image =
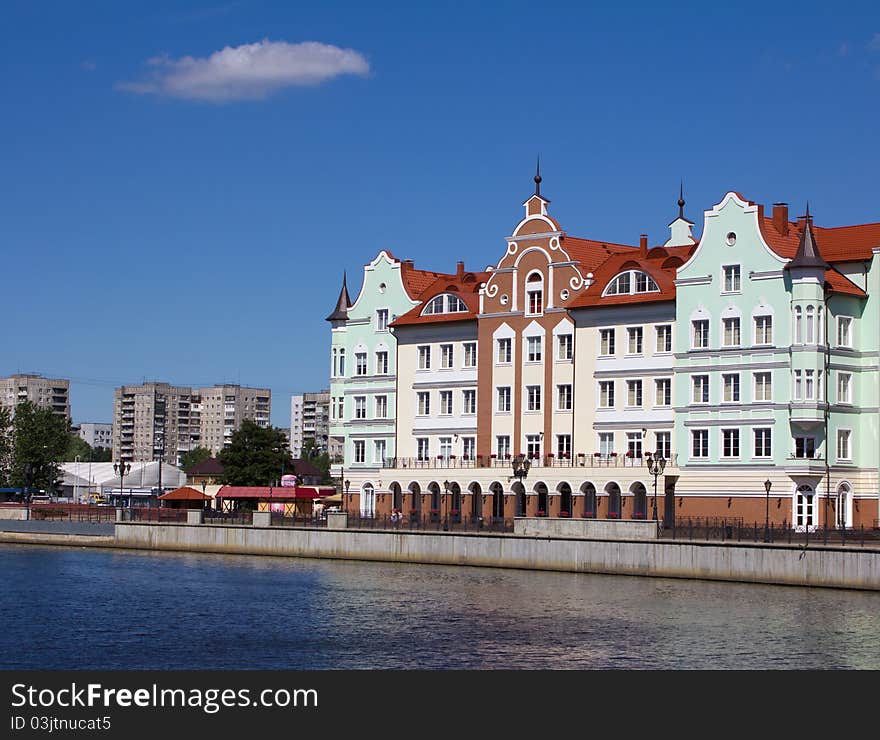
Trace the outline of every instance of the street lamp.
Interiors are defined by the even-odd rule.
[[[646,453],[645,461],[648,471],[654,478],[653,515],[655,523],[659,524],[657,505],[657,483],[658,477],[664,472],[666,461],[660,452],[650,453]]]
[[[444,531],[448,531],[448,520],[449,498],[449,481],[445,479],[444,484],[445,493],[444,495],[445,503],[444,510],[445,508],[444,521]]]
[[[42,465],[31,463],[26,463],[23,470],[25,479],[24,500],[26,507],[26,519],[30,521],[30,505],[31,495],[30,490],[41,466]]]
[[[76,454],[75,459],[75,476],[74,493],[74,497],[73,504],[79,503],[78,487],[79,473],[79,468],[80,456]]]
[[[765,520],[764,542],[770,542],[769,521],[769,494],[772,483],[768,478],[764,483],[766,497]]]
[[[343,508],[347,513],[349,502],[349,494],[350,480],[346,479],[344,482],[345,490],[345,496],[343,504]]]
[[[519,454],[512,460],[512,468],[513,474],[517,479],[521,486],[522,484],[522,479],[527,476],[531,466],[530,462],[524,454]],[[524,508],[520,515],[525,516],[526,512]]]
[[[113,464],[114,474],[118,474],[120,478],[120,501],[124,493],[124,488],[123,479],[125,475],[128,475],[131,469],[131,464],[121,461]],[[132,504],[131,493],[129,499],[129,507],[131,510]]]

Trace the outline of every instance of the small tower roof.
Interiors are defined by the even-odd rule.
[[[807,203],[804,228],[800,235],[800,239],[797,251],[793,259],[786,265],[786,269],[807,268],[814,268],[829,269],[829,265],[822,257],[812,229],[812,218],[809,212],[809,204]]]
[[[347,320],[347,310],[351,307],[351,303],[347,288],[347,276],[344,271],[343,283],[335,309],[326,319],[328,321],[343,321]]]

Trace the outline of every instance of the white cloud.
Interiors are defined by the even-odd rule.
[[[248,99],[263,99],[272,93],[287,87],[316,85],[341,75],[350,74],[366,76],[370,70],[367,60],[359,52],[317,42],[303,42],[294,44],[264,40],[255,43],[221,49],[206,58],[185,57],[175,59],[165,56],[149,59],[148,64],[155,69],[144,81],[118,83],[116,88],[131,92],[214,102]]]

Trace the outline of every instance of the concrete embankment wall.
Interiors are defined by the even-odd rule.
[[[880,550],[835,547],[642,540],[615,540],[560,538],[493,534],[440,533],[383,531],[170,524],[122,523],[116,524],[116,546],[147,549],[442,564],[736,581],[794,585],[880,590]]]

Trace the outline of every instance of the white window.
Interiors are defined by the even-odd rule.
[[[363,376],[367,375],[367,353],[355,353],[356,365],[356,376]]]
[[[837,383],[837,402],[844,404],[852,404],[852,377],[851,373],[842,372],[838,372]]]
[[[388,351],[378,351],[376,354],[376,373],[382,375],[388,374]]]
[[[449,344],[443,344],[440,346],[441,352],[441,368],[450,369],[454,367],[454,362],[453,345]]]
[[[421,437],[416,439],[417,443],[417,459],[421,461],[425,461],[429,459],[429,438]]]
[[[740,344],[740,321],[739,317],[723,318],[724,336],[724,346],[728,347],[739,346]]]
[[[628,354],[632,355],[637,354],[642,354],[642,346],[643,332],[642,327],[628,327]]]
[[[426,370],[431,368],[431,346],[418,346],[419,358],[419,369]]]
[[[375,417],[382,419],[387,417],[387,396],[383,395],[377,395],[375,398]]]
[[[600,329],[600,356],[613,356],[615,353],[615,328]]]
[[[476,414],[476,390],[474,389],[463,390],[462,407],[462,414]]]
[[[339,377],[345,377],[345,349],[343,348],[339,350]]]
[[[754,375],[754,401],[772,401],[772,376],[770,372],[756,372]]]
[[[806,307],[806,344],[813,344],[815,339],[814,334],[814,321],[815,311],[814,306],[810,305]]]
[[[609,457],[614,450],[614,432],[601,432],[598,434],[599,440],[599,452],[602,457]]]
[[[795,309],[795,344],[803,344],[803,312],[801,307],[797,306]]]
[[[659,288],[654,280],[647,273],[635,270],[620,273],[610,281],[603,292],[603,296],[639,293],[654,292],[659,292]]]
[[[332,372],[331,377],[338,377],[338,366],[337,349],[333,347],[332,354]]]
[[[462,445],[463,457],[466,459],[474,459],[476,455],[475,450],[476,449],[475,442],[475,437],[462,437]]]
[[[740,377],[738,373],[732,374],[723,374],[723,402],[740,402]]]
[[[802,383],[803,383],[801,370],[794,370],[794,387],[793,400],[801,400],[803,396],[803,390]]]
[[[530,385],[526,386],[527,404],[527,411],[541,411],[541,385]]]
[[[756,428],[753,430],[754,438],[754,457],[772,457],[772,430],[769,428]]]
[[[509,412],[511,409],[511,387],[497,387],[497,411],[502,412]]]
[[[641,432],[627,432],[627,455],[630,457],[638,458],[642,457],[643,440],[643,436]]]
[[[365,441],[361,440],[356,440],[353,442],[354,462],[357,463],[365,463]]]
[[[722,429],[722,456],[726,458],[738,458],[740,455],[740,436],[739,429]]]
[[[384,463],[386,454],[386,440],[374,440],[374,457],[373,462],[379,464]]]
[[[851,430],[845,429],[839,429],[837,433],[837,456],[838,460],[851,460],[851,449],[850,445],[851,435]]]
[[[615,404],[614,389],[615,385],[614,381],[608,380],[610,381],[600,381],[600,408],[613,408]]]
[[[526,302],[528,315],[537,315],[542,313],[543,309],[543,279],[540,273],[533,273],[527,277],[526,288]]]
[[[798,487],[796,494],[796,509],[795,520],[796,528],[802,531],[810,528],[814,526],[814,513],[813,509],[814,505],[814,490],[810,485],[804,484]]]
[[[709,403],[709,375],[696,375],[692,377],[692,403]]]
[[[541,436],[538,434],[530,434],[526,436],[526,453],[529,458],[539,458],[541,455]]]
[[[430,392],[417,392],[418,404],[418,415],[423,416],[430,415]]]
[[[573,356],[573,336],[570,334],[560,334],[558,337],[557,359],[563,361],[571,360]]]
[[[627,380],[627,407],[642,407],[642,380]]]
[[[709,344],[709,320],[698,320],[692,321],[693,348],[698,349],[708,348]]]
[[[355,402],[355,419],[366,419],[366,396],[356,396],[354,400]]]
[[[709,455],[709,430],[704,429],[700,430],[691,430],[692,444],[691,456],[694,458],[707,458]]]
[[[801,458],[814,459],[816,456],[816,441],[814,437],[806,436],[794,437],[795,447],[795,458]]]
[[[571,457],[571,434],[561,434],[556,436],[557,444],[556,448],[557,450],[556,455],[563,460]]]
[[[727,265],[723,267],[723,293],[740,292],[741,288],[741,277],[740,265]]]
[[[838,321],[837,342],[838,346],[850,348],[852,347],[852,317],[843,316],[839,316]]]
[[[672,351],[672,325],[660,325],[655,327],[656,333],[656,344],[655,353],[667,353]]]
[[[388,325],[388,319],[389,313],[388,309],[383,308],[376,311],[376,330],[382,332],[387,331]]]
[[[655,434],[656,454],[668,460],[671,455],[671,432],[656,432]]]
[[[569,384],[557,385],[557,410],[564,411],[572,409],[572,386]]]
[[[769,345],[773,343],[772,334],[772,317],[768,315],[764,315],[754,317],[754,333],[756,345]]]
[[[449,459],[452,454],[452,437],[445,436],[447,437],[439,437],[439,454],[444,460]]]
[[[453,395],[452,391],[446,390],[440,390],[440,415],[451,415],[453,408]]]
[[[464,356],[463,367],[468,368],[476,367],[477,345],[475,342],[466,342],[464,345]]]
[[[527,338],[527,362],[536,362],[542,360],[542,337],[538,336],[532,336]]]
[[[805,400],[813,400],[815,397],[815,392],[814,381],[815,371],[811,369],[807,369],[805,372]]]
[[[510,437],[507,435],[501,435],[496,437],[496,452],[498,457],[501,458],[509,457],[511,452],[510,443]]]
[[[465,312],[468,310],[466,304],[457,296],[450,294],[443,294],[433,298],[427,303],[422,311],[422,315]]]
[[[497,362],[501,364],[510,363],[512,354],[512,342],[511,338],[502,338],[497,340]]]
[[[655,406],[671,406],[671,379],[667,378],[655,379]]]
[[[341,396],[337,398],[337,419],[344,419],[344,397]]]

